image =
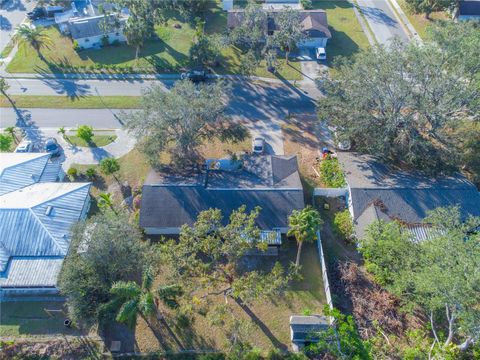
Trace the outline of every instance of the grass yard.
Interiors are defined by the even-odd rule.
[[[77,328],[66,328],[63,323],[68,314],[62,301],[19,301],[17,302],[4,302],[0,303],[0,337],[11,337],[60,334],[65,335],[80,335],[81,333]]]
[[[352,4],[345,0],[313,0],[313,7],[316,9],[324,9],[327,13],[327,18],[332,37],[329,41],[327,47],[327,53],[328,61],[331,65],[336,56],[350,56],[362,50],[369,48],[369,42],[358,21],[354,12]]]
[[[140,97],[132,96],[108,96],[104,97],[98,96],[84,96],[73,98],[66,96],[44,96],[22,95],[10,95],[10,99],[14,102],[16,107],[21,108],[56,108],[95,109],[109,108],[118,109],[131,109],[139,107]],[[9,100],[4,96],[0,96],[0,107],[10,107],[12,106]]]
[[[408,7],[405,0],[397,0],[398,3],[407,16],[409,20],[418,33],[422,39],[426,39],[427,35],[426,30],[428,26],[437,20],[445,20],[450,19],[447,13],[442,11],[443,12],[435,12],[430,15],[431,20],[425,19],[424,14],[414,14]]]
[[[0,54],[0,58],[5,58],[9,56],[14,47],[14,45],[13,41],[10,41],[4,48]]]
[[[68,135],[67,133],[68,140],[71,144],[76,146],[83,147],[100,147],[105,146],[115,141],[117,137],[116,135],[94,135],[91,141],[87,143],[82,139],[75,135]]]
[[[290,347],[289,317],[293,314],[301,314],[305,311],[321,315],[325,302],[325,298],[319,260],[315,244],[304,244],[301,261],[303,280],[296,281],[291,285],[284,298],[274,299],[261,302],[259,301],[247,307],[238,305],[233,299],[229,299],[229,305],[235,317],[245,320],[251,324],[248,334],[248,341],[254,346],[267,350],[274,347],[286,350]],[[164,310],[164,314],[172,332],[168,333],[162,325],[157,329],[157,337],[142,319],[138,319],[136,330],[136,340],[140,351],[145,352],[161,349],[178,350],[180,346],[189,349],[216,349],[227,350],[227,340],[224,328],[210,324],[204,311],[200,313],[195,312],[189,325],[182,324],[172,311]],[[290,261],[295,261],[297,247],[295,241],[285,239],[278,257],[259,257],[255,259],[262,264],[279,260],[286,267]],[[203,310],[207,311],[215,305],[224,303],[224,296],[218,296]],[[158,331],[164,336],[158,336]]]

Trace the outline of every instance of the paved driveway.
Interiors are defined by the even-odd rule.
[[[24,19],[27,12],[32,10],[35,6],[36,1],[20,0],[8,0],[1,6],[0,13],[0,53],[10,40],[13,34],[16,27],[21,24]]]
[[[402,41],[407,42],[410,40],[408,35],[397,18],[388,0],[356,0],[361,11],[364,15],[378,42],[383,45],[388,44],[394,37],[398,37]]]

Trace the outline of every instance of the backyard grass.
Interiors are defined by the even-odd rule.
[[[4,302],[0,303],[0,337],[14,337],[23,336],[60,334],[65,335],[79,335],[80,331],[74,327],[70,328],[66,328],[63,323],[67,316],[67,312],[62,301],[19,301],[17,302]]]
[[[68,141],[73,145],[81,147],[100,147],[105,146],[115,141],[117,137],[116,135],[94,135],[90,142],[86,142],[86,141],[74,135],[68,135]]]
[[[332,37],[328,42],[327,49],[327,60],[331,65],[336,56],[341,56],[348,57],[362,50],[369,48],[369,42],[358,21],[354,12],[352,4],[345,0],[313,0],[313,7],[316,9],[324,9],[327,13],[327,18]]]
[[[323,288],[323,284],[319,259],[315,244],[304,244],[301,261],[303,279],[292,282],[284,297],[261,301],[256,301],[249,305],[241,307],[233,299],[229,299],[229,307],[236,318],[249,322],[251,326],[247,340],[251,345],[266,350],[271,348],[288,349],[290,345],[289,317],[294,314],[303,314],[304,310],[315,314],[321,314],[326,301]],[[195,312],[192,320],[188,326],[182,326],[172,311],[164,310],[163,313],[174,335],[165,331],[163,325],[158,329],[164,336],[158,338],[142,319],[138,319],[135,334],[137,343],[140,351],[145,352],[166,348],[179,349],[180,344],[185,349],[214,349],[227,350],[228,343],[225,329],[219,326],[214,326],[209,322],[205,313],[212,309],[216,305],[225,304],[225,298],[221,295],[212,299],[212,300],[201,313]],[[295,241],[290,239],[284,239],[278,257],[252,257],[251,262],[256,261],[260,264],[271,263],[278,260],[285,266],[295,259],[297,247]],[[175,335],[177,341],[173,341]]]
[[[4,48],[0,54],[0,58],[5,58],[9,56],[14,47],[14,45],[13,41],[10,41]]]
[[[408,7],[405,0],[397,0],[398,3],[407,16],[409,20],[419,35],[422,39],[426,39],[427,35],[426,30],[429,25],[433,23],[437,20],[445,20],[449,19],[447,12],[433,12],[430,16],[431,19],[425,19],[424,14],[414,14]]]
[[[14,102],[16,107],[21,108],[57,108],[96,109],[108,108],[119,109],[131,109],[139,107],[140,97],[134,96],[107,96],[103,97],[99,96],[90,96],[76,97],[74,98],[66,96],[49,96],[11,95],[10,99]],[[4,96],[0,96],[0,107],[10,107],[12,106],[9,100]]]

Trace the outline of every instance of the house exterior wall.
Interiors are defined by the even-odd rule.
[[[456,18],[460,21],[476,20],[480,20],[480,15],[461,15]]]
[[[180,232],[180,228],[172,227],[166,228],[146,227],[144,229],[146,234],[151,235],[178,235]]]
[[[102,41],[103,35],[97,35],[99,36],[94,36],[90,37],[75,39],[80,47],[84,49],[88,49],[93,47],[97,47],[102,45]],[[124,42],[126,41],[126,39],[122,32],[112,32],[114,33],[107,34],[107,35],[109,39],[109,43],[111,44],[115,41]]]

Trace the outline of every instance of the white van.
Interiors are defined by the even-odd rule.
[[[316,48],[316,58],[318,61],[322,61],[326,60],[326,51],[324,47],[320,47]]]

